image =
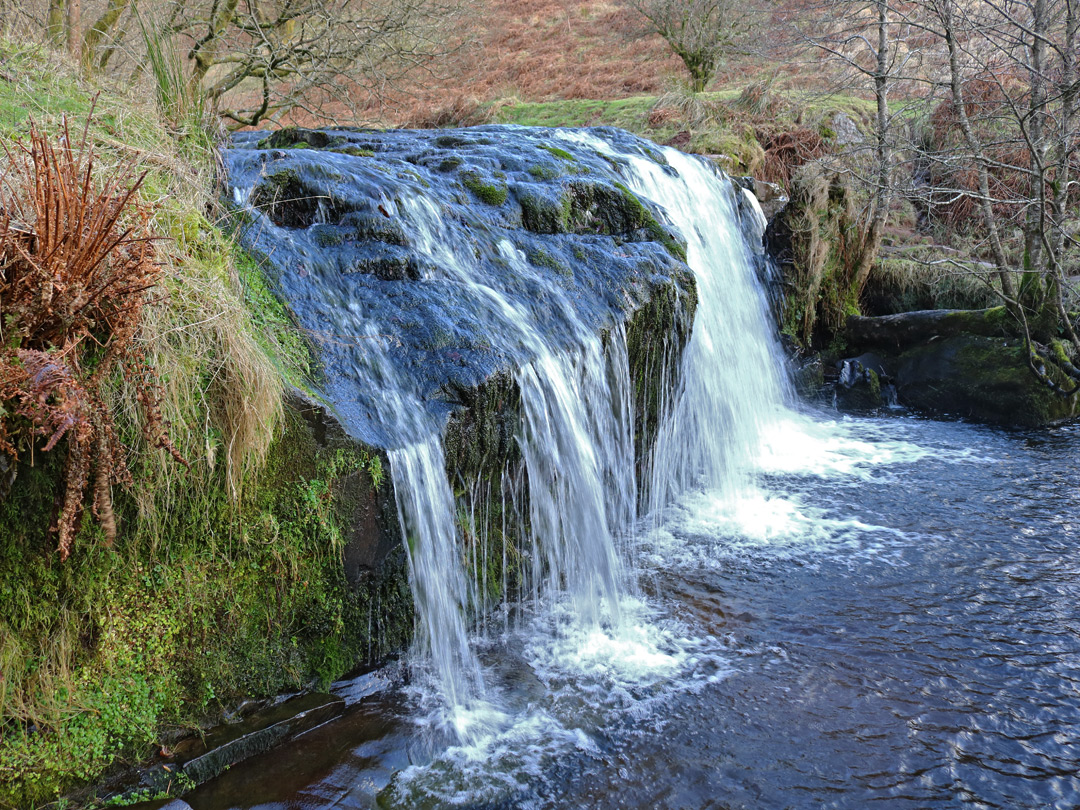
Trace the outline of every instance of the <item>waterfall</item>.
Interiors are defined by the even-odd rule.
[[[700,159],[666,147],[663,152],[668,168],[642,155],[628,155],[627,179],[633,191],[659,205],[687,241],[687,261],[697,281],[698,301],[691,341],[686,349],[676,381],[677,388],[665,415],[654,451],[646,494],[645,511],[655,514],[675,497],[691,488],[708,487],[721,492],[733,492],[741,486],[767,428],[788,413],[786,405],[793,397],[769,314],[767,296],[755,274],[733,195],[742,193]],[[590,134],[575,132],[567,137],[610,153],[610,145]]]
[[[484,685],[479,664],[469,644],[464,612],[468,599],[468,583],[460,559],[454,499],[446,478],[440,436],[434,434],[425,440],[389,452],[400,522],[406,539],[415,606],[420,620],[415,644],[429,657],[439,678],[439,686],[448,706],[468,708],[484,696]]]
[[[229,159],[237,201],[247,201],[256,225],[244,238],[279,268],[281,286],[305,329],[324,336],[321,351],[327,371],[322,390],[349,433],[387,449],[417,615],[415,655],[432,673],[446,713],[442,725],[462,740],[475,740],[499,712],[470,639],[470,626],[487,604],[487,570],[479,571],[489,538],[477,536],[489,522],[454,498],[441,433],[461,391],[483,384],[491,373],[511,366],[520,401],[520,469],[503,476],[527,484],[524,503],[503,497],[519,536],[521,596],[535,616],[558,611],[589,633],[619,637],[636,587],[630,566],[635,521],[642,510],[654,512],[687,488],[736,486],[765,426],[782,411],[786,390],[765,308],[738,222],[732,185],[698,160],[619,133],[555,132],[565,150],[550,146],[552,132],[487,127],[474,136],[402,133],[403,147],[388,133],[343,133],[336,139],[366,153],[400,151],[377,162],[336,151],[266,151],[251,134],[240,135]],[[546,190],[536,179],[568,171],[568,188],[601,177],[610,197],[618,198],[623,182],[662,211],[687,240],[687,261],[697,279],[698,301],[693,332],[678,366],[650,370],[672,381],[672,393],[663,401],[651,461],[639,482],[626,319],[680,269],[670,253],[652,239],[604,231],[603,210],[585,209],[586,230],[547,241],[521,230],[524,201],[515,221],[499,208],[497,184],[483,206],[469,205],[462,189],[482,187],[475,170],[453,177],[461,158],[426,157],[443,140],[481,150],[476,162],[498,184],[511,172],[517,198],[565,217],[565,208],[543,208]],[[278,193],[292,195],[289,216],[274,216]],[[465,530],[474,542],[471,577],[460,536]],[[563,161],[556,168],[527,166],[527,160]],[[533,233],[554,233],[539,218]]]
[[[503,240],[496,247],[503,266],[544,293],[547,305],[540,311],[537,301],[508,294],[467,248],[463,250],[432,199],[418,194],[403,201],[399,209],[412,225],[415,247],[459,287],[515,356],[529,358],[513,376],[521,393],[522,421],[519,439],[528,486],[528,556],[522,576],[534,610],[543,611],[551,600],[568,600],[580,625],[618,627],[624,592],[629,588],[620,538],[635,516],[633,425],[625,330],[613,327],[606,346],[587,323],[575,316],[575,309],[562,288],[538,275],[519,248]],[[454,500],[447,481],[439,437],[435,436],[390,452],[401,523],[408,539],[413,591],[420,623],[416,646],[435,668],[436,680],[450,714],[447,723],[461,740],[473,740],[491,727],[483,721],[492,715],[479,707],[489,698],[464,619],[471,601],[462,551],[458,547]],[[551,309],[558,313],[563,332],[572,335],[572,348],[564,351],[546,337],[539,319]]]
[[[532,552],[534,561],[544,561],[533,573],[533,600],[539,603],[543,595],[565,591],[574,602],[575,614],[586,624],[619,623],[622,593],[627,584],[615,533],[629,528],[634,510],[633,447],[627,393],[629,388],[624,341],[606,363],[599,340],[593,338],[578,355],[543,355],[518,373],[523,408],[522,445],[528,474]]]

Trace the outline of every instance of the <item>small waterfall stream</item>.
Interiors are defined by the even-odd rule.
[[[439,431],[447,410],[438,403],[458,387],[482,382],[485,367],[511,362],[522,406],[516,437],[527,494],[509,518],[519,529],[521,593],[534,617],[561,615],[562,633],[616,644],[641,632],[632,553],[637,517],[660,509],[690,487],[734,488],[760,445],[762,427],[781,414],[786,390],[764,302],[741,229],[733,185],[701,161],[667,148],[661,153],[626,134],[489,128],[468,144],[494,143],[499,164],[527,174],[499,141],[560,162],[558,172],[613,177],[598,203],[584,203],[585,230],[568,244],[522,240],[496,219],[465,221],[459,216],[460,192],[439,190],[452,159],[430,164],[411,153],[390,187],[377,165],[332,151],[321,152],[307,171],[334,191],[308,191],[296,169],[274,170],[274,161],[295,160],[289,153],[233,150],[231,173],[303,201],[308,193],[316,204],[275,213],[276,198],[237,187],[237,201],[258,197],[260,230],[250,239],[284,269],[281,285],[307,328],[357,339],[330,341],[327,390],[347,428],[388,448],[398,514],[406,542],[418,622],[414,655],[431,674],[445,711],[437,725],[462,741],[476,741],[499,724],[499,696],[488,687],[469,634],[478,613],[491,608],[475,550],[471,570],[459,537],[464,529],[483,550],[490,542],[476,518],[456,500]],[[655,242],[590,237],[590,228],[606,234],[607,202],[622,182],[651,204],[687,239],[687,261],[696,279],[698,301],[692,336],[677,368],[672,353],[655,372],[671,390],[659,402],[654,448],[638,447],[650,457],[635,458],[635,406],[623,313],[633,312],[672,261]],[[530,182],[511,186],[522,200],[548,192]],[[375,255],[352,248],[354,231],[379,246]],[[611,266],[630,273],[627,283],[604,280]],[[582,180],[569,180],[572,194],[594,194]],[[466,186],[478,183],[475,172],[461,176]],[[412,333],[422,336],[402,352]]]
[[[766,431],[788,415],[787,403],[792,401],[792,393],[768,311],[767,298],[753,270],[750,253],[736,207],[735,194],[742,194],[698,160],[671,148],[664,153],[676,176],[642,157],[632,156],[629,180],[632,190],[661,206],[687,239],[688,262],[696,277],[699,300],[692,337],[678,374],[678,388],[659,435],[648,485],[648,511],[654,513],[686,490],[705,486],[732,493],[745,484]]]
[[[581,626],[607,627],[610,638],[620,636],[624,595],[635,590],[626,552],[638,511],[633,442],[633,412],[624,332],[616,328],[606,348],[583,324],[573,323],[578,349],[560,352],[546,344],[528,308],[509,299],[446,247],[451,243],[430,202],[411,203],[425,248],[494,307],[498,330],[536,356],[515,374],[522,398],[521,445],[529,488],[529,571],[525,580],[534,609],[543,610],[545,601],[567,599],[573,607],[568,615]],[[699,297],[693,333],[678,370],[669,370],[677,382],[663,408],[641,511],[657,517],[663,506],[688,490],[703,487],[734,494],[746,485],[767,428],[785,416],[789,389],[768,314],[765,294],[757,281],[736,208],[736,188],[700,161],[673,150],[665,150],[666,167],[638,154],[621,155],[596,134],[560,133],[566,141],[621,159],[621,172],[634,192],[658,204],[687,239],[687,262],[695,273]],[[449,705],[464,705],[485,691],[476,661],[467,654],[468,638],[460,617],[465,604],[463,574],[455,564],[452,546],[436,562],[413,550],[413,568],[418,604],[443,614],[424,619],[429,634],[446,633],[449,651],[428,640]],[[395,481],[412,493],[418,486],[414,475],[438,476],[439,467],[406,467],[394,462]],[[441,548],[454,541],[449,527],[432,527],[416,544]],[[516,274],[531,273],[521,252],[504,241],[498,249]],[[567,315],[573,311],[559,287],[546,287],[555,307]],[[426,509],[448,509],[450,503],[427,501]],[[427,590],[453,595],[433,603]],[[442,483],[429,480],[420,486],[436,492]]]
[[[523,406],[519,439],[528,491],[527,527],[523,585],[534,611],[543,611],[552,601],[569,600],[575,622],[583,626],[618,627],[624,593],[629,587],[619,535],[629,530],[634,519],[636,490],[630,386],[624,329],[615,326],[606,346],[585,323],[575,318],[575,310],[562,289],[537,276],[520,250],[504,240],[497,245],[499,255],[511,271],[540,288],[574,337],[574,348],[562,351],[545,339],[529,301],[507,296],[469,255],[452,249],[453,240],[431,200],[415,196],[401,207],[409,213],[418,246],[488,308],[491,328],[522,357],[532,357],[514,375]],[[408,533],[412,583],[421,630],[415,652],[429,660],[447,708],[447,724],[459,739],[469,741],[491,732],[500,719],[497,697],[489,694],[468,636],[469,588],[439,436],[390,452],[402,524]]]

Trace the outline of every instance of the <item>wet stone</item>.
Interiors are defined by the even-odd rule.
[[[192,738],[177,745],[174,752],[174,761],[193,782],[201,783],[217,775],[227,768],[250,757],[264,753],[288,739],[323,724],[340,714],[345,704],[341,697],[317,693],[310,693],[287,700],[255,713],[238,723],[221,726],[212,730],[202,738]]]
[[[658,207],[627,190],[626,160],[541,129],[490,126],[446,131],[284,130],[278,133],[238,133],[224,155],[233,199],[247,204],[250,219],[241,230],[242,245],[258,258],[303,330],[338,336],[317,346],[324,376],[318,391],[351,436],[377,447],[392,447],[442,425],[472,389],[495,374],[531,362],[541,344],[553,351],[572,350],[588,333],[599,334],[628,321],[661,291],[692,286],[683,239]],[[604,129],[603,135],[619,152],[650,157],[653,146],[627,133]],[[408,390],[422,411],[397,418],[385,392]],[[536,337],[528,337],[512,323],[527,319]],[[374,382],[357,392],[357,374]]]

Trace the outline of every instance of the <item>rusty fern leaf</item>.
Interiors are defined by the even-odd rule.
[[[110,544],[118,532],[111,494],[113,484],[131,484],[131,475],[103,387],[118,373],[135,386],[143,414],[143,432],[147,442],[186,463],[169,438],[169,428],[160,411],[161,391],[157,376],[136,341],[149,291],[160,283],[161,269],[155,258],[155,238],[150,227],[150,210],[137,195],[145,177],[131,162],[100,172],[88,139],[89,119],[76,145],[65,120],[55,141],[32,123],[28,140],[5,147],[6,164],[0,170],[0,453],[16,458],[33,446],[48,452],[65,443],[64,485],[56,520],[59,553],[64,560],[71,553],[89,487],[92,491],[92,511]]]

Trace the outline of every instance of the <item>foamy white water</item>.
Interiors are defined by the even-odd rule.
[[[743,485],[758,456],[762,434],[785,416],[791,396],[781,353],[768,315],[765,294],[755,275],[735,205],[731,181],[722,180],[701,161],[668,148],[663,154],[677,174],[677,179],[652,160],[642,157],[630,157],[632,190],[660,205],[687,240],[687,261],[694,272],[699,294],[692,336],[683,358],[674,403],[657,442],[649,490],[649,508],[655,510],[689,488],[737,489]]]

